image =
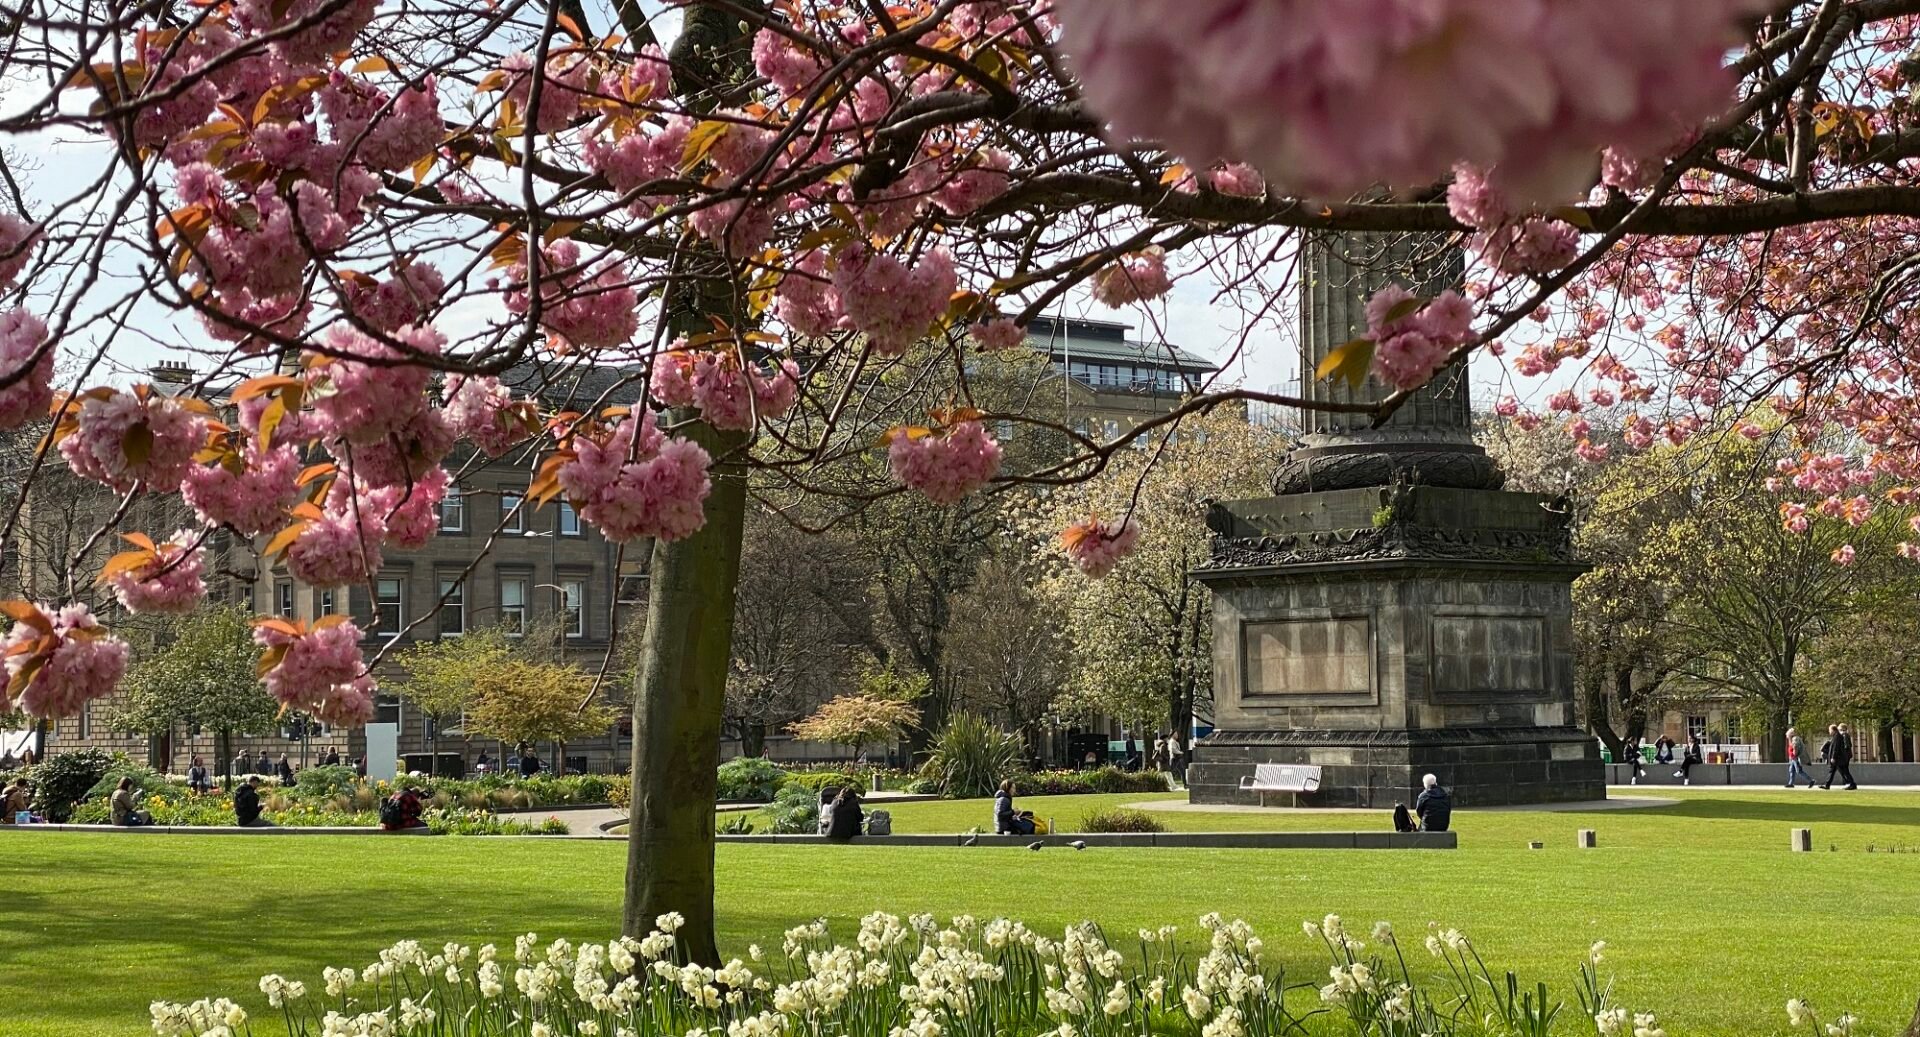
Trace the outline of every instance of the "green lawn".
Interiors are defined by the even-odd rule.
[[[719,850],[723,936],[732,946],[773,941],[791,923],[826,915],[842,925],[873,909],[1011,915],[1048,929],[1091,916],[1118,933],[1216,910],[1251,919],[1302,981],[1325,981],[1317,947],[1299,933],[1299,921],[1333,911],[1363,925],[1384,917],[1410,933],[1435,920],[1466,929],[1492,961],[1550,981],[1567,998],[1574,967],[1591,941],[1606,938],[1625,1004],[1657,1009],[1671,1034],[1782,1034],[1788,996],[1863,1014],[1870,1034],[1898,1034],[1920,989],[1920,853],[1865,853],[1866,846],[1920,848],[1920,794],[1693,790],[1678,807],[1592,814],[1462,813],[1460,851],[1054,850],[736,845]],[[312,980],[324,965],[361,964],[394,939],[508,941],[519,932],[604,939],[617,920],[623,845],[562,840],[152,837],[51,834],[0,836],[0,1033],[8,1037],[136,1037],[147,1033],[146,1002],[228,993],[257,1008],[256,976],[269,970]],[[1378,819],[1351,815],[1164,814],[1176,829],[1348,827]],[[893,807],[898,831],[961,830],[976,823],[984,804],[927,803]],[[1029,807],[1065,821],[1092,805],[1140,802],[1145,796],[1032,798]],[[1819,853],[1788,854],[1786,828],[1811,823]],[[1573,849],[1576,827],[1599,829],[1600,851]],[[1524,849],[1529,837],[1549,842],[1544,852]]]

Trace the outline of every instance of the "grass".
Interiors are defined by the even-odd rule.
[[[1661,790],[1679,804],[1652,810],[1586,814],[1462,813],[1462,849],[1455,852],[1192,850],[1095,851],[750,845],[722,846],[718,858],[723,940],[735,950],[752,941],[772,944],[787,925],[825,915],[844,933],[866,911],[1005,914],[1051,930],[1090,916],[1118,934],[1215,910],[1252,920],[1301,981],[1324,981],[1318,947],[1299,934],[1300,920],[1336,911],[1361,927],[1383,917],[1413,936],[1431,919],[1466,929],[1496,966],[1511,967],[1570,998],[1573,970],[1591,941],[1605,938],[1625,1004],[1656,1009],[1672,1034],[1783,1035],[1785,999],[1804,996],[1831,1015],[1844,1008],[1864,1015],[1868,1034],[1898,1034],[1920,989],[1920,853],[1865,853],[1866,847],[1920,849],[1920,793]],[[517,933],[604,939],[617,923],[624,845],[560,840],[301,838],[296,839],[140,838],[107,833],[0,836],[0,1033],[8,1037],[136,1037],[147,1033],[145,1003],[225,993],[259,1009],[256,978],[269,970],[313,981],[323,965],[363,964],[393,939],[509,941]],[[1161,813],[1174,830],[1378,826],[1379,816]],[[982,819],[983,803],[925,803],[894,806],[896,831],[964,830]],[[1065,821],[1087,808],[1144,802],[1154,796],[1032,798],[1027,806]],[[1811,824],[1818,853],[1788,854],[1786,828]],[[1574,850],[1573,831],[1597,827],[1601,849]],[[1549,843],[1543,852],[1523,848],[1530,837]]]

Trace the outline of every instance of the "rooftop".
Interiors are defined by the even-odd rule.
[[[1113,322],[1074,318],[1062,321],[1051,317],[1036,317],[1028,324],[1028,342],[1033,348],[1046,351],[1052,359],[1088,362],[1118,362],[1198,373],[1214,372],[1218,367],[1205,358],[1169,343],[1150,343],[1128,338],[1129,326]]]

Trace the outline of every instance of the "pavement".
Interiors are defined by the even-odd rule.
[[[1392,807],[1354,808],[1312,807],[1265,807],[1249,805],[1197,804],[1185,801],[1156,800],[1127,804],[1131,808],[1150,811],[1205,813],[1286,814],[1378,814],[1388,811]],[[1678,800],[1648,797],[1620,796],[1598,801],[1482,807],[1456,807],[1456,812],[1564,812],[1575,813],[1649,808],[1676,805]]]

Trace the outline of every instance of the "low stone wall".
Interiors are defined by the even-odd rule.
[[[971,838],[978,847],[1025,847],[1037,842],[1062,849],[1079,840],[1089,848],[1132,847],[1300,849],[1455,849],[1458,845],[1458,832],[1409,833],[1379,832],[1113,833],[1016,836],[979,834],[864,836],[847,841],[852,844],[882,846],[963,846]],[[721,843],[823,844],[830,841],[819,835],[718,835]]]
[[[1763,763],[1759,764],[1697,764],[1690,771],[1691,783],[1696,786],[1765,786],[1784,787],[1787,768],[1786,763]],[[1849,769],[1860,786],[1920,786],[1920,763],[1856,763]],[[1677,764],[1647,763],[1639,786],[1678,786],[1682,781],[1673,774],[1679,769]],[[1628,785],[1632,776],[1630,764],[1607,764],[1607,780],[1610,785]],[[1816,782],[1825,782],[1827,773],[1826,765],[1816,765],[1809,770]]]

